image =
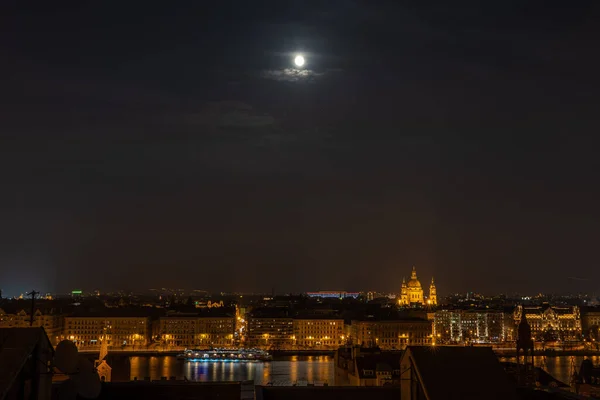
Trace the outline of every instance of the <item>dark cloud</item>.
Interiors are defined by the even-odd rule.
[[[204,106],[200,112],[187,114],[182,116],[177,116],[178,122],[188,125],[193,125],[203,126],[216,129],[223,128],[257,128],[273,126],[276,122],[274,118],[270,115],[257,113],[251,106],[243,102],[229,101],[223,101],[219,102],[211,102]]]

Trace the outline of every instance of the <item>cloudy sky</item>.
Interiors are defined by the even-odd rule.
[[[414,264],[424,283],[435,276],[440,294],[470,290],[488,292],[597,291],[600,272],[597,248],[600,191],[598,145],[599,5],[592,1],[564,2],[416,2],[345,0],[328,1],[288,0],[244,2],[53,2],[10,9],[3,24],[0,103],[0,287],[9,295],[33,288],[45,291],[81,289],[144,289],[157,286],[215,290],[295,292],[322,289],[397,291]],[[299,71],[292,62],[299,52],[307,62]]]

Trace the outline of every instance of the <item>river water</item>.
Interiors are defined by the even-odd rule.
[[[299,385],[305,385],[309,382],[319,386],[325,383],[334,384],[335,371],[333,357],[327,356],[292,356],[264,363],[204,362],[190,362],[179,360],[172,356],[142,357],[130,357],[130,379],[143,379],[148,376],[153,380],[161,379],[161,377],[202,381],[237,381],[254,380],[256,385],[271,383],[277,386],[291,385],[295,383]]]
[[[593,361],[594,365],[598,365],[600,362],[600,356],[595,355],[590,357],[578,356],[559,356],[551,357],[535,356],[534,359],[535,366],[542,368],[551,375],[563,383],[569,384],[573,369],[578,373],[582,362],[586,357]],[[499,360],[501,361],[516,362],[516,357],[500,357]]]
[[[290,385],[294,384],[303,385],[310,383],[321,385],[326,382],[331,385],[335,384],[334,378],[335,372],[333,358],[328,356],[295,356],[278,359],[268,363],[219,363],[186,362],[171,356],[137,356],[129,358],[128,368],[130,373],[129,379],[150,377],[154,381],[162,377],[200,381],[237,381],[254,380],[255,384]],[[540,366],[553,376],[568,385],[572,371],[572,362],[578,371],[584,357],[559,356],[546,358],[538,356],[535,360],[536,366]],[[593,356],[589,358],[596,364],[600,364],[600,356]],[[501,357],[500,361],[514,361],[514,357]],[[123,378],[127,380],[126,373]]]

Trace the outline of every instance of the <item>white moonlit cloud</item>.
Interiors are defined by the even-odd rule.
[[[263,71],[262,76],[267,79],[270,79],[280,81],[298,82],[305,81],[311,81],[318,77],[324,75],[324,73],[319,73],[313,70],[308,69],[287,68],[279,70],[269,70]]]

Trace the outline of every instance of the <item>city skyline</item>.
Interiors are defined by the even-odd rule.
[[[372,295],[378,295],[382,298],[386,297],[397,302],[401,299],[402,287],[397,291],[379,290],[375,288],[351,290],[339,289],[311,289],[294,292],[279,292],[273,289],[269,291],[233,291],[207,290],[199,288],[184,288],[180,287],[166,288],[148,288],[136,290],[122,289],[124,288],[101,289],[97,287],[87,287],[79,285],[74,289],[63,291],[49,291],[42,288],[38,291],[36,287],[36,298],[57,298],[74,297],[74,292],[85,297],[106,296],[145,296],[157,295],[168,296],[174,295],[181,299],[186,299],[190,296],[199,298],[203,297],[207,298],[225,296],[247,295],[252,296],[277,296],[281,297],[292,296],[306,296],[310,297],[320,292],[327,293],[340,293],[347,294],[342,297],[354,297],[358,295],[368,299]],[[525,301],[539,300],[545,298],[583,299],[587,298],[594,304],[600,301],[600,294],[596,292],[511,292],[507,291],[495,292],[469,291],[465,292],[444,292],[437,294],[438,303],[449,299],[453,299],[457,297],[490,299],[504,297],[508,300],[514,300],[515,304]],[[0,288],[3,299],[30,299],[31,288],[12,291]],[[429,296],[424,292],[426,301]],[[423,306],[427,305],[425,300]]]
[[[413,264],[424,278],[434,276],[440,295],[457,292],[596,293],[600,276],[596,248],[600,198],[596,99],[600,58],[596,49],[600,31],[595,21],[600,5],[588,0],[572,5],[550,1],[538,8],[531,3],[460,5],[439,1],[409,7],[392,1],[277,2],[250,2],[175,5],[152,1],[139,5],[84,2],[67,5],[51,3],[35,9],[21,5],[7,11],[12,22],[6,26],[4,59],[0,71],[7,78],[0,95],[0,222],[0,286],[8,293],[30,291],[67,292],[78,287],[140,291],[153,287],[179,287],[226,291],[295,293],[321,289],[398,291]]]

